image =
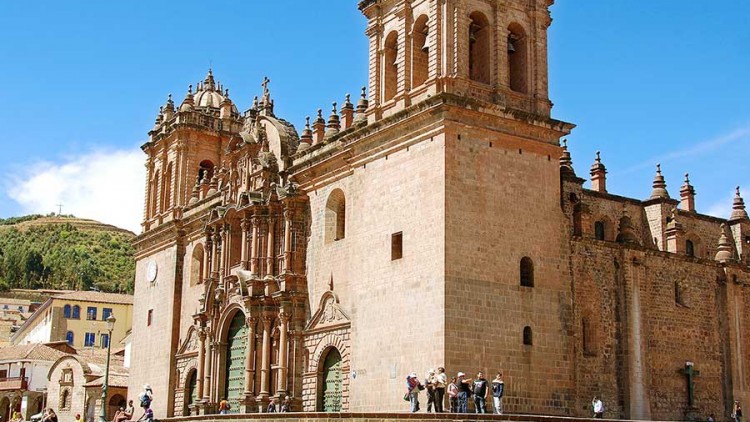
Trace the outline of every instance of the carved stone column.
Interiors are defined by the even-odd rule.
[[[259,234],[259,221],[258,217],[254,216],[251,218],[252,232],[251,247],[250,260],[251,266],[250,270],[253,275],[258,275],[258,262]]]
[[[198,361],[197,388],[197,395],[199,398],[203,398],[204,387],[205,365],[205,361],[206,335],[205,331],[202,327],[199,331],[200,344],[199,347]]]
[[[291,208],[284,211],[285,226],[284,247],[284,272],[288,273],[292,271],[292,252],[291,248],[292,238],[292,229],[291,231],[292,224],[292,220],[294,216],[294,212]]]
[[[213,250],[212,257],[211,274],[212,278],[219,279],[219,268],[221,260],[221,240],[220,229],[217,229],[213,235]]]
[[[205,242],[203,262],[203,272],[201,275],[202,281],[204,282],[211,277],[211,271],[213,248],[213,244],[211,232],[207,230],[205,238]]]
[[[211,377],[213,354],[214,348],[213,343],[211,338],[209,337],[207,342],[208,346],[208,355],[205,359],[204,379],[203,392],[203,400],[210,403],[211,397],[210,398],[211,385],[212,385],[211,381],[212,377]]]
[[[248,246],[248,238],[250,226],[250,222],[244,217],[241,221],[241,258],[241,266],[243,270],[247,270],[249,265]]]
[[[273,265],[274,259],[275,222],[275,218],[273,216],[269,216],[268,223],[267,253],[266,270],[266,275],[274,275]]]
[[[255,357],[255,340],[256,326],[258,318],[253,316],[247,317],[247,323],[248,329],[247,334],[246,357],[245,389],[245,397],[248,398],[254,394],[254,383],[255,373],[254,369]]]
[[[262,317],[263,327],[262,356],[261,363],[261,389],[259,396],[264,398],[269,396],[270,389],[271,343],[271,325],[274,318],[270,315],[265,315]]]
[[[279,319],[280,323],[279,328],[280,331],[279,336],[279,355],[277,385],[277,392],[282,392],[286,395],[288,393],[287,386],[288,358],[288,324],[291,316],[283,308],[279,314]]]

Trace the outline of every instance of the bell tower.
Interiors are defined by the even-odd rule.
[[[368,20],[369,58],[370,117],[371,121],[386,117],[437,94],[444,92],[492,103],[549,118],[552,105],[548,97],[547,30],[551,22],[549,8],[555,0],[362,0],[358,6]]]

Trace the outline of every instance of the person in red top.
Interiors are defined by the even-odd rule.
[[[412,413],[419,412],[419,404],[418,395],[420,390],[424,388],[417,377],[416,373],[411,373],[413,374],[408,375],[406,380],[407,382],[407,387],[410,404],[410,409]]]

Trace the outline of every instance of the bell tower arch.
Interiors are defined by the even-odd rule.
[[[368,115],[372,121],[394,114],[411,105],[442,92],[478,99],[546,117],[550,117],[551,103],[548,96],[547,30],[551,22],[549,8],[555,0],[362,0],[358,6],[368,20],[370,105]]]

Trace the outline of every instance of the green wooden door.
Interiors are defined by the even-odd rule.
[[[190,374],[187,383],[187,388],[185,402],[185,414],[186,416],[191,414],[191,406],[198,401],[197,394],[197,371],[193,370]]]
[[[341,356],[337,349],[332,349],[328,354],[324,362],[322,393],[322,410],[325,412],[341,412],[341,402],[343,386],[343,378]]]
[[[226,371],[225,396],[231,407],[229,413],[238,413],[240,408],[240,400],[243,396],[245,388],[244,384],[245,378],[245,359],[247,332],[244,315],[242,312],[237,312],[231,322],[227,336]]]

